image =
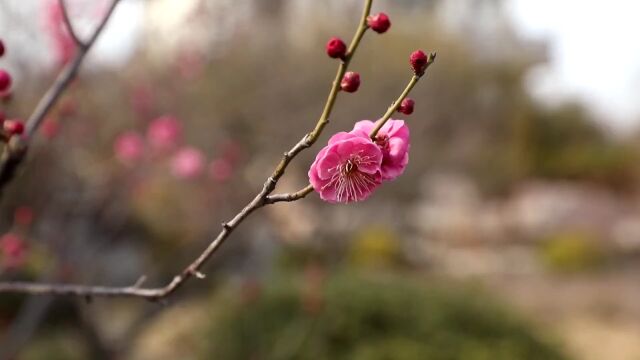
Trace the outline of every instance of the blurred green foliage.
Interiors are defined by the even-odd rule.
[[[477,291],[454,289],[438,286],[425,286],[402,277],[386,274],[374,279],[342,273],[331,277],[311,291],[309,278],[293,279],[286,276],[273,281],[256,296],[242,300],[230,293],[216,298],[212,308],[219,309],[214,314],[201,358],[238,359],[312,359],[403,360],[444,359],[485,360],[567,359],[563,353],[537,335],[529,325]]]
[[[540,253],[543,262],[549,270],[564,273],[573,273],[593,270],[601,267],[605,264],[607,256],[605,251],[589,233],[576,231],[555,234],[546,239],[543,243]]]

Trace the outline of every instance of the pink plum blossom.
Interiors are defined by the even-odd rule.
[[[382,160],[382,150],[367,137],[357,133],[340,132],[331,137],[327,145],[318,154],[308,173],[311,185],[320,195],[321,199],[333,203],[347,203],[364,200],[369,197],[375,188],[381,184],[382,179],[380,171]]]
[[[390,119],[385,124],[378,132],[376,137],[375,142],[381,149],[383,156],[381,167],[382,180],[392,180],[401,175],[404,171],[409,159],[410,137],[409,129],[403,120],[396,120]],[[362,136],[369,136],[375,126],[374,122],[367,120],[363,120],[356,123],[351,133],[358,134]]]
[[[163,151],[171,150],[177,146],[182,136],[182,127],[180,122],[174,117],[165,115],[153,120],[150,124],[147,130],[147,139],[152,148],[156,150]]]
[[[144,149],[144,143],[142,137],[138,134],[134,132],[125,132],[117,137],[114,143],[114,152],[117,159],[123,163],[128,164],[134,163],[142,157]]]
[[[204,155],[198,150],[192,147],[184,147],[177,152],[172,159],[170,164],[172,173],[175,176],[182,179],[189,179],[197,177],[203,172],[205,160]]]

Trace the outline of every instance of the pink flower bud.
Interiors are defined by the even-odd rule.
[[[23,133],[25,128],[24,127],[24,123],[20,120],[14,119],[12,120],[5,120],[3,124],[4,129],[8,134],[10,136],[15,135],[19,135]]]
[[[191,179],[201,175],[204,168],[205,159],[203,154],[197,149],[190,147],[184,147],[177,152],[171,161],[171,170],[173,175],[182,179]]]
[[[415,103],[413,99],[409,98],[405,98],[401,103],[397,110],[399,112],[408,115],[412,114],[414,110],[414,107]]]
[[[415,50],[410,56],[410,63],[413,70],[416,75],[421,76],[424,74],[427,65],[428,59],[425,53],[421,50]]]
[[[114,143],[114,149],[115,157],[121,162],[129,165],[134,163],[142,157],[144,148],[144,144],[141,136],[134,132],[125,132],[117,137]]]
[[[341,81],[340,85],[342,90],[346,92],[352,93],[357,91],[360,85],[360,77],[359,73],[355,72],[347,72]]]
[[[389,17],[384,13],[378,13],[378,14],[367,17],[367,23],[370,28],[376,32],[381,34],[386,32],[390,28],[391,24]]]
[[[2,57],[4,55],[5,51],[5,47],[4,43],[0,38],[0,57]]]
[[[337,37],[332,37],[326,45],[326,51],[329,57],[334,58],[341,58],[341,59],[345,57],[347,51],[347,47],[345,43],[341,39]]]
[[[0,93],[2,93],[8,91],[11,85],[12,81],[10,74],[5,70],[1,69],[0,70]]]

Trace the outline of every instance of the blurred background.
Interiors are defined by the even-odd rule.
[[[293,191],[307,184],[306,172],[315,154],[332,133],[351,129],[355,121],[380,117],[409,79],[408,55],[417,48],[438,52],[438,59],[412,94],[417,110],[407,118],[412,136],[411,159],[405,174],[362,203],[345,206],[324,203],[314,194],[299,202],[278,204],[260,210],[245,222],[206,266],[206,280],[192,280],[164,304],[135,299],[91,299],[0,295],[0,358],[7,359],[538,359],[640,359],[640,199],[639,132],[640,46],[633,36],[640,30],[636,18],[640,5],[629,1],[420,0],[374,1],[374,12],[386,11],[393,24],[388,34],[367,34],[350,68],[361,73],[363,84],[357,93],[340,95],[329,126],[316,146],[298,156],[278,186],[278,191]],[[361,11],[362,0],[123,0],[75,81],[42,126],[22,171],[5,193],[0,208],[0,279],[127,286],[146,274],[148,286],[163,285],[196,256],[226,221],[254,196],[283,153],[313,127],[321,111],[338,63],[325,56],[324,46],[330,35],[350,39]],[[72,41],[64,30],[57,0],[3,0],[0,4],[0,36],[8,47],[0,66],[11,71],[15,84],[0,106],[10,118],[26,118],[63,64],[73,55]],[[68,0],[70,14],[80,34],[89,34],[109,1]]]

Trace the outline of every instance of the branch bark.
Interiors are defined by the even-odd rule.
[[[95,296],[106,297],[136,297],[156,301],[167,297],[183,286],[191,277],[202,278],[206,276],[200,271],[203,266],[219,248],[233,231],[251,214],[256,210],[271,203],[268,199],[290,163],[301,151],[312,146],[317,140],[328,123],[340,89],[340,82],[346,71],[368,27],[366,20],[370,13],[373,0],[366,0],[359,24],[351,42],[347,54],[340,64],[322,112],[313,130],[307,134],[287,152],[283,156],[271,175],[265,181],[260,192],[238,213],[229,221],[222,224],[222,229],[197,258],[187,266],[165,286],[156,288],[141,288],[144,277],[134,285],[122,287],[90,286],[65,284],[48,284],[24,282],[10,282],[0,283],[0,293],[24,293],[34,295],[70,295],[90,298]]]
[[[78,46],[76,53],[73,59],[65,65],[51,86],[38,103],[33,112],[28,119],[26,125],[25,133],[23,137],[15,136],[11,138],[0,157],[0,197],[2,196],[2,192],[13,179],[17,170],[24,160],[27,154],[29,142],[39,127],[46,116],[56,103],[75,77],[87,54],[103,30],[106,24],[111,17],[116,7],[121,0],[112,0],[112,1],[106,13],[90,37],[86,42],[82,42],[75,33],[70,22],[64,1],[60,0],[66,25],[75,42]]]

